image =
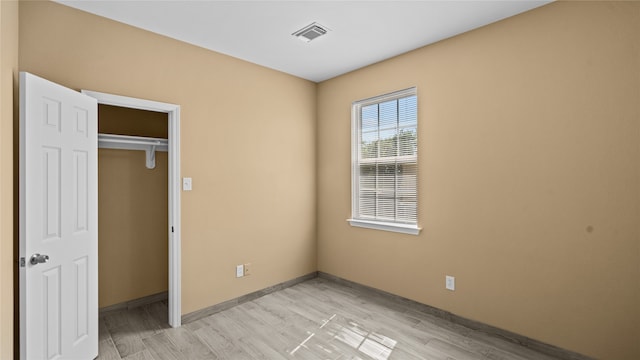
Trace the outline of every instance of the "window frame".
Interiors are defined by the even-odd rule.
[[[360,189],[360,150],[361,120],[362,108],[367,106],[412,96],[418,96],[417,87],[412,87],[405,89],[361,100],[352,103],[352,125],[351,148],[352,154],[351,165],[351,191],[352,195],[351,204],[351,218],[347,219],[351,226],[372,229],[395,232],[414,235],[418,235],[422,229],[418,225],[418,181],[416,181],[416,224],[400,222],[373,220],[362,218],[359,213]],[[416,152],[416,161],[417,171],[419,171],[418,160],[418,153]],[[416,119],[416,132],[418,127],[418,119]]]

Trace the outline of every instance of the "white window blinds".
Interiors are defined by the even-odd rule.
[[[405,90],[357,102],[353,105],[353,124],[352,217],[351,221],[362,220],[374,223],[379,221],[386,224],[413,225],[417,230],[417,97],[415,88]]]

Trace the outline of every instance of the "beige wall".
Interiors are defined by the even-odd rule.
[[[108,149],[98,149],[98,161],[99,267],[99,307],[103,307],[167,291],[168,283],[168,159],[166,152],[156,152],[156,167],[148,170],[145,165],[145,152]],[[103,133],[167,138],[168,114],[124,108],[100,105],[98,116],[98,132]]]
[[[168,283],[167,178],[167,152],[156,153],[156,167],[152,170],[145,168],[145,153],[141,151],[130,151],[107,149],[100,149],[98,154],[99,194],[99,308],[167,291]]]
[[[319,84],[318,93],[318,258],[319,270],[387,291],[558,346],[603,359],[640,359],[640,350],[640,70],[640,2],[558,2]],[[353,101],[417,85],[419,97],[419,223],[423,229],[419,237],[350,227],[345,220],[350,216],[350,106]],[[445,274],[456,276],[456,292],[444,289]]]
[[[168,115],[165,113],[113,106],[98,104],[98,133],[153,137],[168,139]]]
[[[74,89],[83,88],[181,105],[181,175],[193,178],[193,192],[182,192],[182,313],[188,313],[316,270],[315,205],[315,84],[278,72],[49,2],[20,2],[20,68]],[[235,279],[235,264],[253,263],[253,275]]]
[[[17,85],[18,55],[18,3],[11,1],[0,1],[0,142],[0,203],[0,359],[9,359],[13,358],[13,225],[13,101],[14,103],[13,92]]]

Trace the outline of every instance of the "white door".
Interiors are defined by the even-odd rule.
[[[98,289],[97,238],[97,104],[95,99],[22,71],[20,78],[20,253],[20,359],[72,359],[83,360],[94,359],[98,354]]]

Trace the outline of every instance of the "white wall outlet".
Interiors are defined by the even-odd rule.
[[[446,289],[453,291],[455,290],[455,277],[446,275],[448,276],[445,277],[445,283]]]
[[[248,263],[244,264],[244,276],[248,276],[251,275],[252,270],[251,265],[251,263]]]
[[[241,264],[236,266],[236,277],[239,278],[244,276],[244,265]]]
[[[183,180],[183,191],[191,191],[192,189],[192,178],[188,177],[184,177]]]

